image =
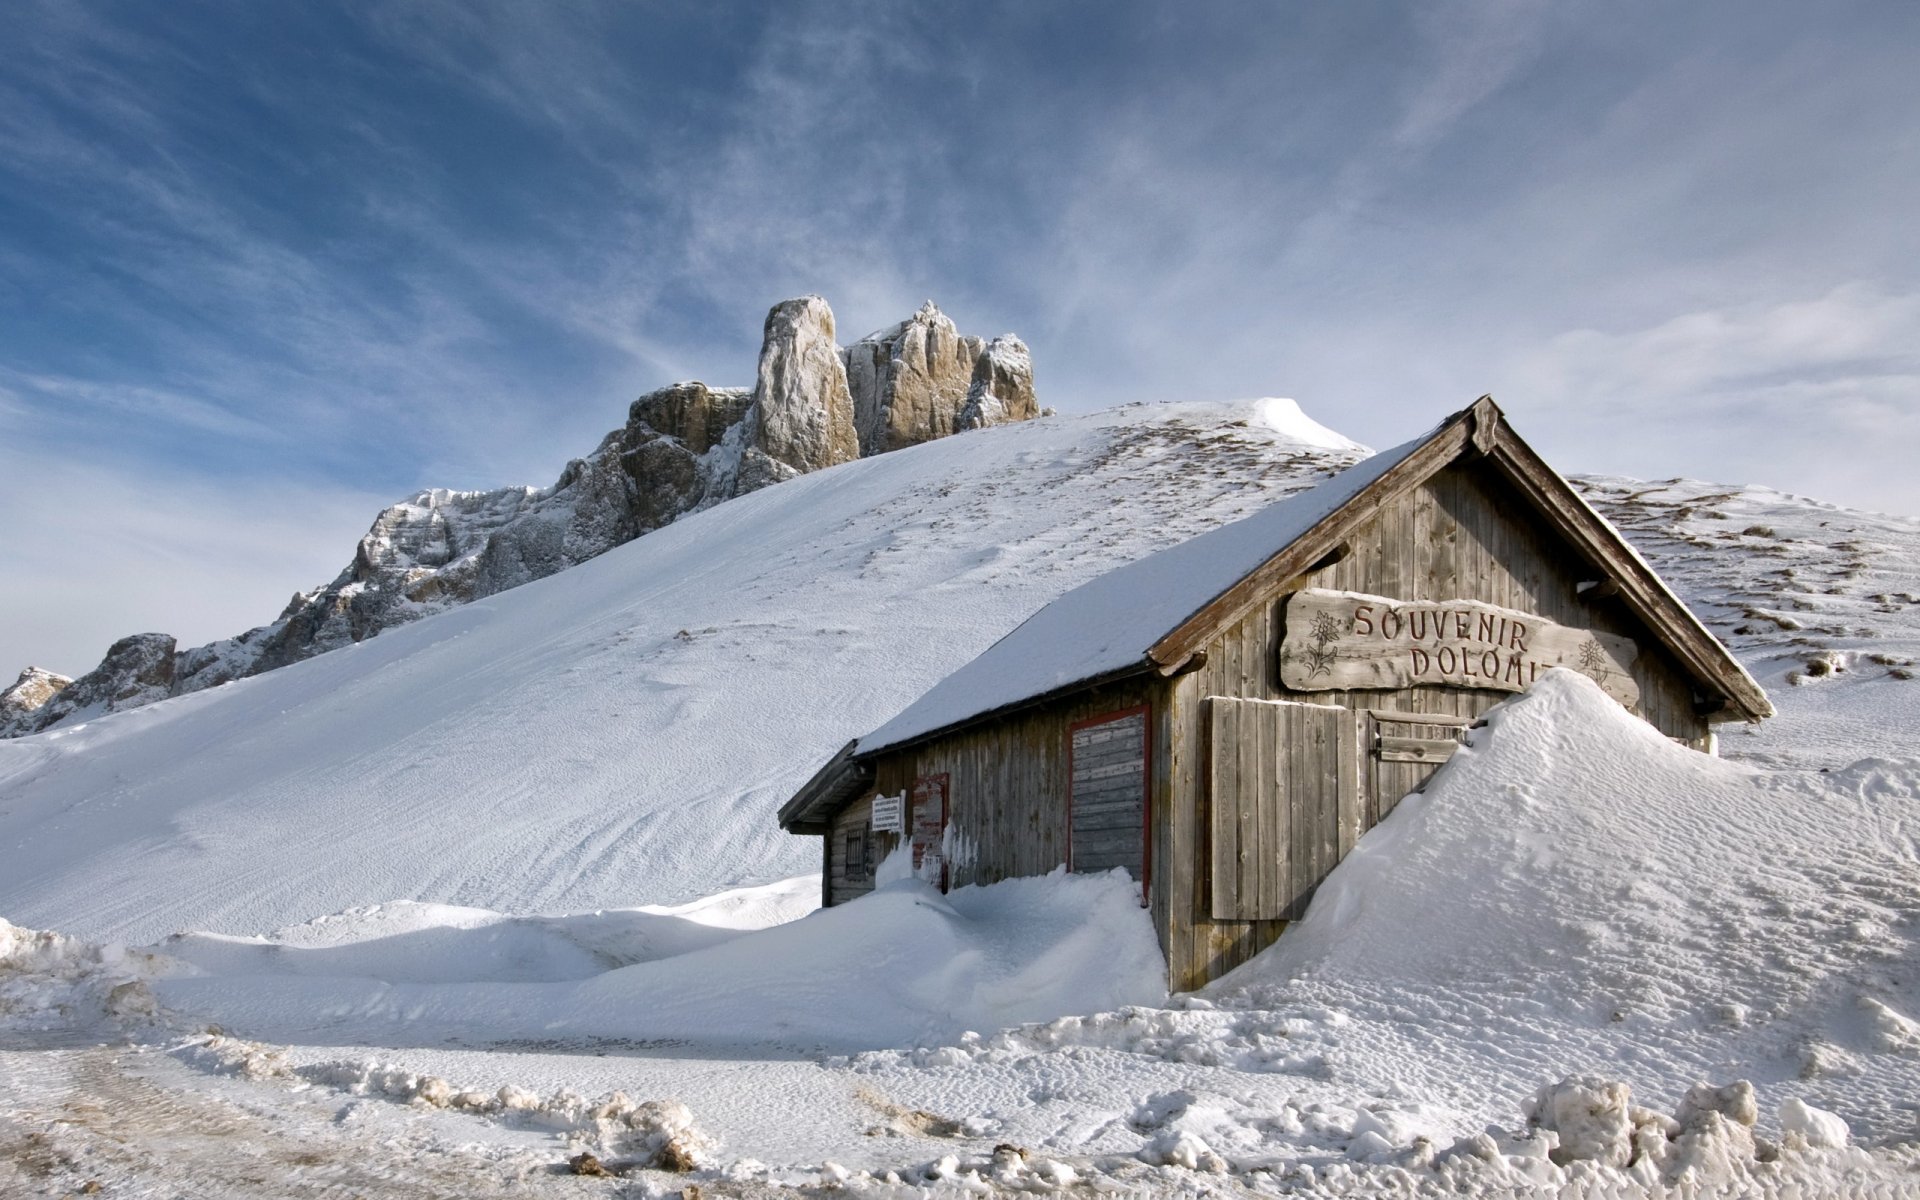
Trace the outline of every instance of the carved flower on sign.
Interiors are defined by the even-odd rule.
[[[1579,649],[1578,668],[1594,680],[1602,680],[1608,672],[1609,662],[1605,652],[1596,639],[1589,637],[1581,645]]]
[[[1331,673],[1334,662],[1332,646],[1341,636],[1340,624],[1332,614],[1324,611],[1316,614],[1309,632],[1309,641],[1306,657],[1310,678]]]

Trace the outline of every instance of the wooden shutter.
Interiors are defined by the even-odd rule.
[[[1212,916],[1217,920],[1297,919],[1304,911],[1315,887],[1358,840],[1363,819],[1359,785],[1359,731],[1352,710],[1316,705],[1211,697],[1206,699]]]
[[[1147,881],[1148,791],[1150,776],[1148,758],[1148,709],[1144,707],[1105,715],[1071,725],[1069,735],[1069,870],[1076,872],[1099,872],[1122,866],[1144,887]]]
[[[1373,710],[1366,713],[1365,744],[1369,751],[1366,767],[1368,777],[1369,825],[1384,819],[1404,796],[1422,789],[1437,769],[1447,761],[1458,748],[1471,719],[1452,715]]]

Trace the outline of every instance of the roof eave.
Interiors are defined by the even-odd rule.
[[[872,782],[873,773],[870,765],[857,759],[854,754],[857,744],[857,740],[847,743],[814,774],[779,810],[778,819],[782,829],[795,834],[824,834],[828,832],[831,819],[845,804]]]
[[[1045,705],[1072,694],[1150,674],[1165,674],[1160,665],[1149,658],[1144,657],[1138,661],[1121,668],[1061,684],[1044,692],[1022,700],[1007,703],[927,731],[881,745],[856,751],[855,759],[868,763],[877,756],[911,748],[1010,714]]]
[[[1619,583],[1619,598],[1637,618],[1661,637],[1705,694],[1724,697],[1728,705],[1716,719],[1758,721],[1773,716],[1775,710],[1759,683],[1604,516],[1600,514],[1503,420],[1490,457],[1557,527],[1562,536],[1584,550]]]
[[[1451,416],[1411,453],[1188,618],[1149,648],[1146,655],[1163,671],[1174,672],[1218,634],[1257,604],[1262,596],[1307,571],[1327,553],[1358,530],[1374,514],[1457,458],[1473,437],[1468,423],[1479,408],[1479,404]]]

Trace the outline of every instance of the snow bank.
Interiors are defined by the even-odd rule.
[[[1920,860],[1920,764],[1873,760],[1835,772],[1762,772],[1686,750],[1626,713],[1581,676],[1557,670],[1490,717],[1422,795],[1407,798],[1324,883],[1304,920],[1265,953],[1214,986],[1207,995],[1232,1007],[1333,1009],[1347,1020],[1322,1038],[1329,1070],[1461,1100],[1530,1091],[1529,1081],[1581,1072],[1630,1079],[1642,1091],[1674,1101],[1698,1080],[1731,1074],[1832,1109],[1880,1139],[1912,1136],[1915,1059],[1897,1032],[1920,1008]]]
[[[956,1039],[966,1032],[1163,999],[1164,961],[1135,885],[1122,874],[1075,876],[1060,873],[941,893],[916,880],[897,882],[851,904],[668,958],[607,970],[581,982],[421,982],[411,970],[391,979],[331,977],[316,973],[331,963],[356,970],[403,961],[386,946],[369,951],[343,943],[327,958],[274,957],[270,946],[258,957],[205,953],[215,942],[189,947],[208,974],[166,981],[157,989],[167,1008],[255,1037],[278,1041],[363,1039],[377,1044],[480,1043],[534,1038],[555,1042],[614,1041],[846,1051]]]
[[[1346,437],[1308,416],[1294,398],[1266,397],[1244,403],[1263,426],[1302,444],[1352,454],[1365,455],[1371,453],[1369,448]]]
[[[123,1022],[142,1022],[154,1015],[156,1007],[147,982],[173,968],[163,958],[112,944],[96,944],[50,931],[23,929],[0,918],[0,1031],[81,1030]]]
[[[157,949],[210,975],[284,975],[358,977],[410,983],[545,982],[586,979],[622,966],[676,956],[722,943],[751,930],[795,920],[818,907],[820,884],[818,875],[727,892],[682,906],[658,906],[559,916],[513,916],[482,909],[404,902],[353,909],[253,939],[201,932],[170,936]]]
[[[568,1089],[545,1094],[510,1085],[488,1090],[465,1087],[436,1076],[373,1061],[335,1061],[295,1067],[283,1049],[218,1033],[190,1040],[172,1051],[177,1058],[206,1070],[256,1081],[280,1080],[329,1087],[354,1096],[372,1097],[423,1108],[447,1109],[481,1116],[512,1127],[543,1129],[566,1135],[569,1151],[588,1151],[617,1169],[652,1168],[685,1171],[712,1165],[716,1139],[699,1128],[687,1106],[676,1100],[635,1101],[618,1091],[590,1099]]]

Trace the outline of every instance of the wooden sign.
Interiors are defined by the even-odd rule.
[[[872,829],[879,832],[905,833],[905,793],[888,796],[876,796],[872,803],[870,823]]]
[[[1623,705],[1633,707],[1640,695],[1630,669],[1638,653],[1635,643],[1621,636],[1563,626],[1534,615],[1475,601],[1404,601],[1360,593],[1308,588],[1288,598],[1280,663],[1282,684],[1292,690],[1397,689],[1412,686],[1440,686],[1522,691],[1547,669],[1560,665],[1586,674]]]

